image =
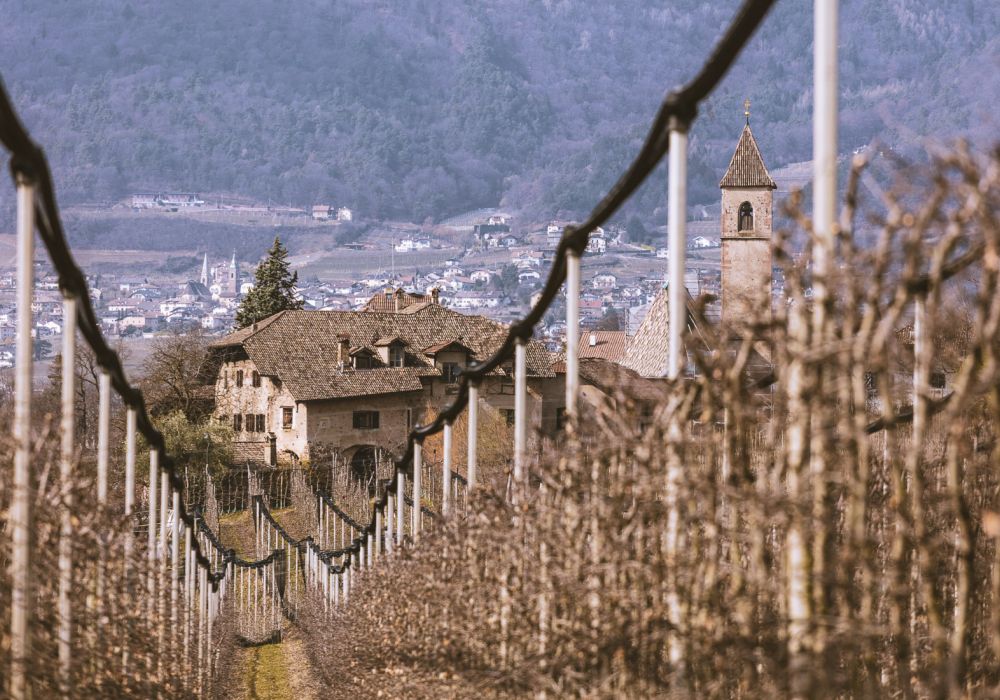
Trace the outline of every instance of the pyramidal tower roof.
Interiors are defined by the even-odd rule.
[[[765,165],[748,123],[742,133],[728,168],[720,183],[720,188],[763,188],[776,189],[776,184],[770,176]]]

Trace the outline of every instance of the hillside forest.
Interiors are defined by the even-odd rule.
[[[229,193],[303,206],[326,201],[353,207],[369,216],[424,222],[479,207],[498,205],[531,213],[572,216],[587,212],[632,156],[658,103],[667,90],[692,76],[739,3],[696,0],[623,0],[609,4],[575,0],[416,0],[404,3],[364,0],[175,1],[168,12],[136,1],[96,0],[86,3],[0,1],[0,73],[28,123],[54,162],[61,198],[66,203],[115,201],[136,190],[159,189]],[[930,143],[964,136],[980,142],[997,130],[998,81],[981,79],[997,71],[1000,6],[992,0],[844,0],[841,11],[841,143],[845,153],[874,141],[915,157]],[[743,120],[743,99],[751,98],[755,133],[771,168],[811,158],[811,3],[781,1],[722,86],[708,101],[691,136],[691,203],[716,202],[718,175],[725,167]],[[662,205],[662,176],[628,206],[647,217]]]

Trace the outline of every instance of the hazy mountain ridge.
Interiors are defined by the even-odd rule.
[[[0,0],[0,71],[30,127],[51,155],[63,201],[113,199],[143,188],[237,192],[301,205],[329,201],[372,214],[421,220],[503,201],[513,208],[576,214],[591,207],[632,155],[663,92],[693,75],[738,4],[734,2],[618,2],[496,0],[488,4],[434,0],[398,3],[345,0],[294,3],[179,0],[166,11],[117,1],[26,3]],[[969,0],[942,5],[931,0],[855,0],[842,3],[842,144],[846,151],[875,137],[908,151],[921,136],[995,138],[1000,8],[991,0]],[[741,124],[742,98],[752,98],[755,132],[771,168],[811,156],[811,8],[801,3],[781,2],[720,90],[708,102],[691,137],[692,201],[714,201],[719,171],[724,168]],[[662,203],[662,183],[653,183],[631,206],[647,214]]]

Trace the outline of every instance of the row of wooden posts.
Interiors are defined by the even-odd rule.
[[[17,174],[17,326],[14,433],[16,445],[10,522],[12,591],[10,695],[17,700],[28,697],[27,666],[31,660],[32,554],[31,550],[33,477],[31,467],[32,310],[36,185],[26,174]],[[150,451],[148,555],[151,569],[147,587],[147,603],[161,607],[160,619],[179,620],[182,584],[186,609],[195,611],[196,631],[186,621],[183,645],[197,644],[198,679],[211,678],[213,624],[237,565],[231,561],[221,570],[219,578],[195,557],[191,527],[178,518],[180,496],[165,472],[159,473],[159,452]],[[827,265],[832,256],[837,196],[837,0],[815,0],[813,186],[815,246],[813,250],[816,314],[823,314]],[[403,545],[406,469],[397,464],[394,492],[376,505],[373,521],[354,537],[335,565],[315,540],[308,541],[304,560],[309,586],[320,587],[332,605],[347,604],[355,569],[371,566],[384,555]],[[685,268],[688,125],[677,121],[670,123],[668,180],[669,318],[686,318],[683,281]],[[580,256],[570,250],[566,259],[566,414],[571,425],[576,420],[579,389],[578,341],[580,281]],[[72,661],[72,615],[69,592],[72,581],[72,502],[63,507],[59,567],[59,660],[67,679]],[[515,405],[513,479],[516,487],[524,482],[527,463],[527,338],[519,337],[514,345]],[[60,478],[69,483],[77,458],[74,449],[74,363],[62,363]],[[110,368],[103,368],[99,383],[97,508],[107,508],[111,390]],[[134,515],[135,495],[136,408],[127,405],[126,479],[124,513]],[[477,487],[478,386],[468,387],[468,489]],[[412,446],[411,536],[417,541],[421,530],[421,495],[422,443],[417,439]],[[269,599],[273,616],[278,590],[272,557],[269,574],[254,577],[249,589],[244,589],[247,573],[237,582],[242,601],[250,589],[255,600]],[[444,424],[442,516],[452,512],[452,423]],[[63,357],[74,357],[79,300],[69,296],[64,300]],[[682,373],[682,323],[670,323],[667,374],[674,380]],[[669,508],[682,475],[679,461],[667,476],[666,500]],[[794,619],[800,609],[793,604],[789,612]],[[320,504],[318,518],[329,518]],[[261,531],[273,526],[259,522]]]

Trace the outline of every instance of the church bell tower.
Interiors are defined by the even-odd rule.
[[[721,282],[722,322],[727,325],[747,320],[755,311],[764,307],[769,316],[771,311],[770,301],[772,274],[771,249],[773,192],[777,187],[766,168],[750,127],[749,100],[745,103],[746,122],[727,171],[721,181]]]

